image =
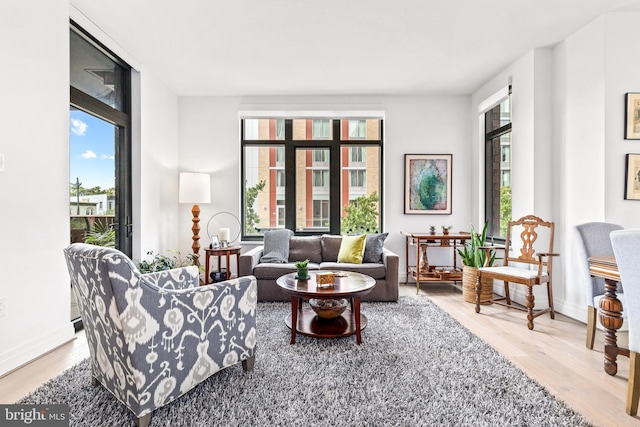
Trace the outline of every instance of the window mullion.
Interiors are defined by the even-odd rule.
[[[293,121],[290,119],[286,119],[285,122],[285,227],[291,230],[295,230],[296,228],[295,222],[296,212],[295,187],[296,183],[295,174],[296,170],[295,165],[296,162],[295,149],[293,142]]]
[[[341,183],[340,144],[340,120],[332,120],[333,127],[330,154],[330,178],[331,176],[329,193],[330,199],[330,230],[331,234],[340,234],[341,214],[342,205],[341,200],[341,194],[340,187]]]

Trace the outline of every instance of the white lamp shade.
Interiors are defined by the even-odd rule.
[[[203,173],[180,173],[179,186],[179,203],[190,203],[194,204],[203,203],[211,203],[211,196],[210,175]]]

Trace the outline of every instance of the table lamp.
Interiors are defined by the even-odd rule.
[[[203,173],[180,173],[179,186],[179,203],[193,203],[192,212],[193,217],[192,220],[193,224],[192,229],[193,234],[192,239],[193,240],[192,249],[194,257],[194,263],[199,266],[199,254],[200,246],[199,242],[200,236],[199,216],[200,212],[199,203],[211,203],[211,196],[210,175]]]

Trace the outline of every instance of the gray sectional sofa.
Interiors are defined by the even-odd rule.
[[[292,236],[288,238],[288,258],[276,261],[264,254],[264,245],[259,246],[245,253],[240,255],[239,275],[252,275],[257,278],[258,301],[285,301],[291,298],[282,292],[275,281],[282,275],[296,271],[295,262],[309,259],[309,270],[339,270],[357,272],[368,275],[376,280],[376,285],[372,292],[362,297],[363,301],[398,301],[398,278],[399,258],[396,254],[381,246],[385,236],[381,239],[377,239],[378,243],[377,253],[365,255],[365,260],[362,264],[342,263],[337,262],[342,236],[330,235],[320,236]]]

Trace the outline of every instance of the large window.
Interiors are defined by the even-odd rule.
[[[70,203],[71,241],[83,241],[90,237],[97,244],[112,245],[131,256],[132,245],[131,165],[130,108],[131,102],[130,67],[74,23],[71,23],[69,34],[70,64]]]
[[[333,233],[380,230],[381,219],[382,159],[382,119],[293,118],[289,119],[261,118],[241,119],[242,141],[242,168],[243,240],[261,239],[264,231],[275,228],[289,228],[300,234]]]
[[[507,223],[511,220],[512,204],[511,182],[512,170],[511,106],[509,89],[509,96],[484,114],[485,127],[485,217],[488,222],[488,235],[498,239],[505,238],[506,234]]]

